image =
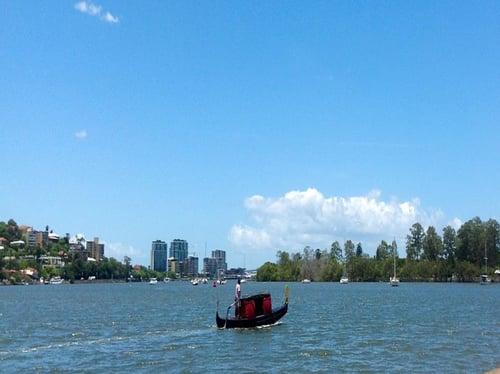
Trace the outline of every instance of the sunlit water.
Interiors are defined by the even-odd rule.
[[[120,372],[149,373],[199,373],[204,372],[265,373],[340,373],[347,372],[380,373],[482,373],[500,366],[500,285],[403,283],[395,289],[383,283],[366,283],[342,285],[338,283],[288,283],[290,290],[289,312],[276,326],[257,329],[218,330],[215,326],[216,300],[221,300],[219,309],[222,315],[233,297],[234,281],[214,289],[211,284],[194,286],[187,282],[160,282],[156,285],[129,283],[0,287],[0,372],[67,373],[116,373]],[[271,291],[275,307],[283,301],[285,283],[267,283],[247,282],[242,287],[244,294],[256,291]]]

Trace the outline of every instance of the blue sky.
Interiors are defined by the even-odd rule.
[[[105,254],[121,261],[126,254],[135,263],[148,265],[152,240],[187,239],[191,251],[202,259],[216,249],[226,250],[228,266],[254,268],[275,259],[277,251],[301,252],[305,246],[324,249],[336,240],[361,242],[366,253],[373,254],[379,241],[396,239],[400,248],[411,224],[434,225],[439,233],[448,223],[456,227],[475,216],[499,219],[500,29],[500,3],[496,1],[239,1],[3,1],[0,14],[0,147],[3,157],[0,191],[0,218],[42,229],[47,225],[59,235],[81,233],[88,239],[98,236],[105,245]]]

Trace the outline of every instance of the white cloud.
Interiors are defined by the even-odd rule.
[[[325,197],[318,189],[310,188],[304,191],[291,191],[278,198],[268,198],[258,195],[247,198],[244,204],[252,217],[253,223],[235,225],[230,229],[229,240],[233,245],[247,251],[274,254],[280,249],[290,252],[301,251],[306,246],[323,249],[328,249],[334,240],[341,242],[348,239],[362,243],[365,252],[372,254],[381,240],[391,241],[395,237],[400,247],[404,245],[404,238],[413,224],[418,221],[425,227],[436,223],[443,214],[439,211],[428,213],[422,209],[418,199],[400,202],[395,198],[388,201],[382,200],[380,191],[374,190],[364,196],[342,197]]]
[[[86,130],[81,130],[77,132],[76,131],[75,136],[76,138],[83,139],[87,137],[87,133]]]
[[[463,225],[463,221],[458,218],[455,217],[448,225],[457,230]]]
[[[103,17],[103,18],[106,22],[113,23],[118,23],[119,21],[118,17],[113,16],[111,13],[107,12],[106,13]]]
[[[143,255],[140,250],[138,250],[132,246],[128,245],[125,245],[121,243],[105,243],[105,256],[108,258],[114,258],[118,261],[123,263],[125,255],[131,258],[133,264],[138,264],[137,259]],[[139,262],[142,266],[143,265],[147,266],[149,264],[144,264]]]
[[[92,2],[86,1],[81,1],[74,5],[75,9],[83,13],[93,16],[95,16],[104,21],[110,23],[119,23],[119,18],[113,15],[108,11],[102,16],[102,6],[93,4]]]

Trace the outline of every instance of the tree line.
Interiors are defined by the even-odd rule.
[[[299,281],[307,278],[314,281],[338,281],[345,271],[351,281],[387,281],[392,274],[394,258],[397,264],[397,275],[403,281],[473,281],[485,271],[485,256],[488,260],[488,272],[491,277],[500,261],[500,225],[494,218],[484,222],[478,216],[464,223],[457,231],[451,226],[443,227],[441,236],[433,225],[426,229],[418,222],[411,226],[406,237],[405,256],[399,256],[404,252],[398,249],[397,241],[381,240],[372,258],[364,252],[362,244],[347,240],[342,245],[337,241],[333,242],[329,249],[314,249],[308,246],[303,249],[302,253],[289,253],[283,250],[277,251],[277,263],[267,262],[257,269],[256,281]],[[130,258],[125,256],[122,263],[116,259],[105,257],[98,262],[85,261],[80,257],[69,250],[69,234],[55,242],[49,242],[44,246],[15,246],[10,244],[23,239],[22,231],[14,220],[10,219],[7,223],[0,222],[0,274],[0,281],[16,283],[34,280],[22,270],[31,268],[36,270],[36,278],[48,279],[58,274],[68,281],[86,279],[91,276],[100,279],[148,279],[152,277],[160,278],[166,275],[151,270],[144,266],[132,267]],[[40,260],[44,256],[60,256],[65,263],[63,267],[57,269],[43,264]]]
[[[283,250],[277,251],[277,263],[267,262],[258,269],[256,279],[260,281],[299,281],[306,279],[317,281],[338,281],[345,271],[351,281],[387,281],[393,273],[394,260],[396,262],[397,274],[402,281],[437,281],[441,282],[452,281],[470,282],[475,280],[486,271],[486,263],[488,274],[492,277],[500,258],[500,225],[494,218],[484,222],[478,216],[461,225],[458,231],[448,225],[442,229],[441,236],[434,226],[430,226],[426,229],[418,222],[411,226],[406,237],[405,256],[401,256],[396,241],[381,240],[372,258],[364,253],[362,244],[347,240],[341,245],[338,241],[332,242],[330,249],[313,249],[307,245],[301,253],[289,253]]]

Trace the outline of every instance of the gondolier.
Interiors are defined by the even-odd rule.
[[[240,307],[241,289],[241,283],[240,279],[238,279],[235,288],[235,316],[238,317],[239,315]]]

